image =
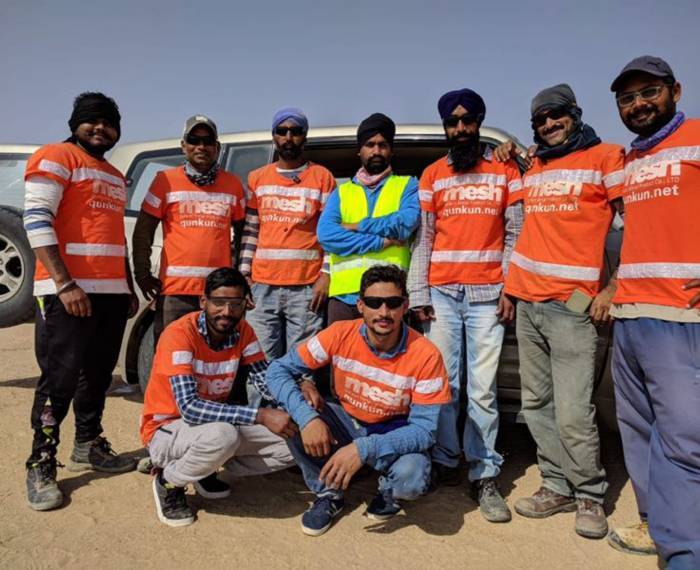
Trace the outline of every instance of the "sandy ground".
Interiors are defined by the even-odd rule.
[[[566,513],[535,522],[515,515],[511,524],[495,525],[484,522],[464,486],[439,490],[417,502],[406,505],[405,512],[385,523],[375,523],[362,515],[375,488],[376,478],[372,473],[357,479],[348,496],[345,513],[326,535],[314,539],[301,534],[299,519],[311,499],[300,476],[289,472],[232,481],[234,491],[228,499],[210,502],[191,494],[191,502],[199,512],[195,525],[175,530],[157,522],[149,477],[136,472],[113,476],[90,472],[74,473],[59,469],[59,483],[68,500],[60,510],[38,513],[26,506],[23,464],[30,449],[29,409],[38,372],[33,353],[33,328],[29,325],[0,330],[0,547],[0,568],[260,568],[382,567],[387,568],[518,568],[657,569],[656,557],[638,557],[618,553],[602,541],[585,540],[574,533],[574,513]],[[510,503],[535,491],[539,484],[533,444],[524,426],[505,425],[499,445],[507,460],[500,484]],[[141,453],[137,430],[142,397],[124,386],[117,376],[107,403],[105,433],[119,452]],[[612,435],[604,435],[603,450],[611,484],[607,508],[611,526],[635,521],[636,512],[632,490],[624,469],[619,441]],[[65,422],[59,460],[67,462],[73,435],[72,415]]]

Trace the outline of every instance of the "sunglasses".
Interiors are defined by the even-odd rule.
[[[217,141],[216,137],[212,136],[206,136],[186,135],[185,142],[190,145],[195,146],[203,145],[206,146],[211,146],[215,145]]]
[[[365,305],[372,309],[379,309],[384,304],[386,304],[387,308],[392,310],[400,307],[405,302],[405,298],[401,296],[380,297],[366,296],[361,298]]]
[[[544,125],[548,119],[557,120],[563,118],[569,114],[569,109],[566,107],[558,107],[544,112],[536,115],[532,118],[531,122],[534,127],[540,127]]]
[[[292,136],[302,136],[305,132],[304,128],[300,126],[284,127],[286,126],[279,126],[275,128],[275,134],[283,137],[287,135],[287,133],[291,133]]]
[[[650,101],[656,99],[661,93],[665,86],[656,86],[650,86],[638,91],[622,93],[616,96],[616,99],[618,107],[627,107],[632,105],[639,96],[644,101]]]
[[[464,114],[460,116],[455,115],[451,115],[443,119],[443,126],[446,127],[453,128],[457,127],[460,122],[465,126],[469,126],[477,123],[477,117],[470,114]]]
[[[233,310],[241,309],[246,303],[246,298],[228,298],[212,297],[208,297],[208,301],[215,307],[219,309],[222,309],[226,307]]]

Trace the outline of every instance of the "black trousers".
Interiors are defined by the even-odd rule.
[[[174,321],[191,312],[200,311],[200,297],[195,295],[161,295],[156,299],[156,303],[154,321],[154,347],[156,347],[160,336],[166,327]]]
[[[129,298],[124,294],[89,294],[93,314],[89,317],[75,317],[68,314],[60,300],[54,295],[48,295],[37,300],[35,335],[35,351],[41,374],[36,388],[31,415],[31,424],[35,434],[29,464],[39,459],[43,450],[53,456],[59,441],[59,427],[67,414],[72,401],[76,425],[76,442],[83,443],[92,440],[103,432],[101,423],[106,396],[118,358],[127,318]]]

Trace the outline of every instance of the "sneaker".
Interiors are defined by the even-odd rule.
[[[608,532],[608,524],[602,504],[586,498],[577,500],[577,508],[575,524],[575,529],[576,533],[583,537],[597,539],[604,538]]]
[[[496,482],[495,478],[486,478],[474,482],[472,485],[472,494],[479,505],[480,511],[483,517],[489,522],[498,523],[509,522],[512,517],[511,512],[500,492]]]
[[[53,458],[43,458],[32,464],[27,470],[26,482],[28,503],[31,508],[38,511],[45,511],[57,508],[62,505],[64,497],[56,482],[57,461]]]
[[[343,498],[334,499],[328,496],[317,497],[309,509],[302,515],[301,524],[303,532],[310,536],[319,536],[326,532],[331,526],[333,521],[342,510],[344,503]]]
[[[432,465],[432,478],[436,485],[452,487],[460,485],[459,470],[457,467],[451,467],[435,462]]]
[[[366,511],[366,516],[372,520],[383,521],[390,519],[401,511],[402,507],[391,495],[391,493],[385,493],[379,492],[370,503]]]
[[[226,483],[218,479],[216,472],[194,483],[194,488],[199,495],[207,499],[221,499],[230,496],[231,492],[231,487]]]
[[[577,509],[576,501],[572,497],[568,497],[555,492],[545,487],[541,487],[537,492],[530,497],[522,498],[515,502],[514,508],[517,513],[528,518],[545,518],[557,513],[564,512],[571,512]]]
[[[638,524],[614,529],[608,537],[608,543],[614,548],[618,550],[629,554],[646,555],[657,555],[657,548],[649,533],[648,522],[644,520]]]
[[[168,482],[162,477],[162,473],[159,473],[153,477],[153,491],[158,517],[161,522],[170,526],[176,527],[189,525],[194,522],[195,517],[187,502],[184,487],[178,487]]]
[[[134,470],[137,464],[133,458],[118,455],[112,450],[111,445],[106,438],[99,436],[92,441],[81,443],[75,443],[68,465],[69,470],[75,472],[92,470],[109,473],[122,473]]]

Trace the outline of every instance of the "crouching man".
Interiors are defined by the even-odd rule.
[[[428,450],[435,442],[440,407],[450,401],[449,385],[439,350],[429,341],[402,323],[407,307],[406,277],[404,271],[395,266],[376,265],[362,275],[357,306],[362,319],[336,322],[270,365],[265,381],[273,397],[291,416],[301,430],[287,442],[308,486],[316,496],[313,504],[302,516],[302,531],[314,537],[323,534],[344,506],[343,494],[355,474],[365,464],[380,472],[379,491],[367,508],[367,515],[376,520],[388,519],[400,511],[399,499],[413,500],[427,491],[430,480],[431,462]],[[302,392],[295,379],[331,363],[337,401],[325,402]]]
[[[246,367],[255,384],[262,383],[267,363],[254,332],[243,318],[249,288],[245,277],[237,270],[224,267],[214,271],[206,278],[204,295],[200,299],[201,311],[188,314],[169,325],[160,338],[145,396],[140,437],[148,448],[156,473],[152,482],[158,519],[171,526],[184,526],[194,522],[194,515],[186,501],[185,488],[191,482],[201,496],[212,499],[223,498],[230,494],[230,487],[216,476],[221,465],[235,476],[258,475],[286,468],[295,463],[283,439],[291,436],[297,431],[288,414],[281,410],[229,404],[227,401],[239,368]]]

